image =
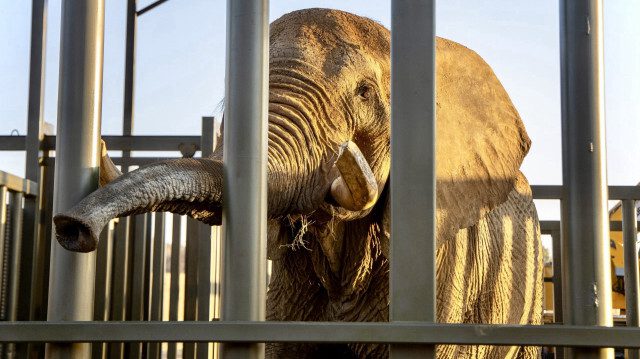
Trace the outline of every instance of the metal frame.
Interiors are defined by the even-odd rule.
[[[435,324],[434,227],[435,204],[434,107],[434,87],[434,1],[392,0],[392,155],[406,160],[392,162],[392,236],[390,323],[300,323],[264,322],[266,170],[266,124],[268,0],[239,1],[228,0],[227,90],[225,145],[225,234],[228,239],[220,250],[225,253],[223,322],[177,322],[178,284],[174,277],[178,270],[180,218],[174,215],[170,322],[57,322],[70,319],[92,319],[88,312],[63,314],[59,309],[64,291],[72,294],[63,305],[83,298],[83,303],[92,302],[93,288],[85,278],[82,285],[61,274],[60,260],[77,275],[78,259],[52,245],[51,276],[52,309],[47,323],[26,322],[0,323],[0,343],[49,343],[50,358],[75,347],[87,355],[86,346],[68,343],[109,342],[110,356],[121,357],[125,348],[119,343],[160,342],[223,342],[224,357],[260,357],[263,342],[390,343],[393,357],[433,356],[434,344],[544,345],[587,348],[567,352],[571,355],[608,356],[610,351],[592,348],[609,347],[640,348],[636,239],[637,225],[634,201],[640,200],[640,186],[607,186],[605,168],[602,66],[602,0],[561,1],[561,26],[564,186],[532,186],[534,199],[560,199],[563,204],[563,221],[541,221],[541,231],[553,235],[555,268],[563,266],[563,274],[554,271],[555,320],[562,318],[563,326],[534,326]],[[28,136],[0,136],[0,150],[27,150],[27,180],[0,172],[0,193],[11,192],[13,204],[24,196],[25,249],[18,259],[28,263],[30,250],[38,263],[48,258],[41,237],[50,231],[50,213],[44,193],[53,180],[46,167],[54,164],[47,152],[57,149],[56,211],[83,196],[93,182],[78,169],[96,163],[66,155],[75,152],[96,152],[100,112],[82,111],[92,93],[100,104],[99,78],[90,79],[76,98],[66,87],[81,66],[96,69],[85,73],[101,74],[103,0],[86,1],[97,11],[83,11],[83,4],[66,0],[64,8],[60,95],[59,138],[42,133],[42,91],[46,13],[45,0],[33,0]],[[158,319],[158,304],[143,303],[152,291],[151,300],[158,300],[156,271],[162,264],[148,259],[151,239],[132,232],[149,231],[150,225],[122,219],[115,230],[114,255],[113,272],[112,298],[100,307],[113,319],[148,319],[147,305],[154,307],[152,318]],[[109,149],[124,151],[114,161],[126,167],[151,162],[159,158],[130,158],[130,151],[178,151],[187,156],[201,149],[204,157],[212,152],[211,122],[203,122],[203,136],[132,136],[136,18],[168,0],[159,0],[138,11],[135,0],[128,0],[125,100],[122,136],[103,136]],[[624,230],[628,328],[595,326],[610,325],[608,289],[608,229]],[[207,285],[189,289],[197,299],[189,319],[208,320],[210,287],[211,231],[191,225],[190,256],[199,260],[189,268],[198,282],[209,278]],[[608,223],[606,199],[623,199],[624,221]],[[414,181],[423,184],[425,197],[403,201],[403,188]],[[86,26],[88,52],[73,50],[80,43],[77,31],[70,31],[71,24]],[[136,357],[146,348],[156,356],[158,346],[127,345]],[[393,258],[419,256],[408,270]],[[74,69],[65,59],[80,54],[81,65]],[[137,298],[134,314],[125,310],[131,296]],[[196,345],[191,353],[208,354],[208,345]],[[155,277],[153,287],[142,284],[149,275]],[[253,259],[234,260],[240,252],[249,254]],[[67,136],[83,139],[76,146]],[[255,220],[246,225],[247,212]],[[14,225],[12,237],[21,238]],[[417,243],[410,243],[411,238],[425,238]],[[395,204],[411,202],[414,208]],[[631,357],[638,357],[638,349],[630,352]],[[32,307],[29,319],[37,319]],[[157,241],[152,251],[161,252]],[[34,263],[32,278],[39,272]],[[91,269],[83,274],[93,278]],[[425,267],[416,271],[416,262]],[[596,294],[600,305],[593,306]],[[105,345],[98,349],[105,355]]]
[[[42,323],[26,322],[0,323],[0,337],[2,342],[185,342],[259,343],[274,342],[351,343],[432,344],[525,345],[537,345],[587,347],[591,348],[609,346],[621,348],[640,348],[640,329],[620,327],[576,326],[487,325],[483,324],[433,324],[421,322],[391,322],[387,323],[357,322],[253,322],[216,321],[208,322],[74,322],[61,323],[51,322]]]

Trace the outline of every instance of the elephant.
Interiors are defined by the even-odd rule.
[[[272,274],[267,293],[267,321],[389,321],[390,174],[390,31],[375,21],[346,12],[328,9],[307,9],[286,14],[270,24],[267,175],[268,181],[267,256],[272,262]],[[541,324],[542,314],[542,253],[539,224],[530,187],[519,168],[531,145],[522,120],[496,75],[477,53],[453,41],[436,38],[436,255],[437,321],[447,323]],[[165,211],[188,215],[210,225],[221,225],[223,181],[222,142],[221,137],[211,158],[183,158],[151,164],[121,176],[107,158],[103,157],[104,185],[69,210],[55,216],[56,238],[68,250],[83,252],[95,250],[100,231],[111,218],[153,211]],[[271,343],[265,347],[268,358],[388,358],[389,345],[355,344],[335,345]],[[532,358],[540,355],[538,347],[510,346],[437,345],[437,358]]]

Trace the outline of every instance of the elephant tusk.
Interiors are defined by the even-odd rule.
[[[335,164],[340,174],[340,176],[334,180],[331,186],[331,194],[334,200],[343,208],[354,211],[358,211],[368,209],[374,205],[378,196],[378,187],[377,182],[369,165],[358,147],[354,142],[348,141],[340,146],[339,154]]]
[[[117,168],[111,159],[108,155],[106,146],[105,142],[101,138],[101,153],[99,175],[99,184],[101,188],[117,178],[122,175],[121,171]]]

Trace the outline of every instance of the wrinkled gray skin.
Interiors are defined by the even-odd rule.
[[[388,321],[389,228],[388,183],[390,163],[390,41],[388,29],[368,19],[335,10],[312,9],[289,13],[271,24],[270,39],[268,187],[268,256],[273,262],[273,274],[268,293],[267,314],[269,320],[316,321]],[[542,269],[538,222],[529,187],[519,168],[530,144],[519,115],[488,65],[474,52],[449,40],[437,39],[437,315],[440,322],[540,324],[542,308]],[[152,211],[168,211],[188,215],[214,225],[220,224],[222,183],[222,143],[211,158],[175,160],[152,165],[124,175],[93,193],[71,210],[55,217],[58,241],[69,250],[93,251],[100,230],[113,217]],[[338,175],[333,165],[339,145],[349,140],[356,142],[369,164],[379,186],[379,198],[373,208],[352,212],[340,207],[328,194],[332,182]],[[336,345],[268,344],[268,358],[340,357],[388,357],[387,345]],[[438,358],[487,358],[536,357],[536,348],[459,346],[438,346]]]

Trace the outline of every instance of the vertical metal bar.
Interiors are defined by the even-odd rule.
[[[36,231],[37,237],[34,246],[34,251],[33,258],[34,264],[31,282],[30,320],[42,321],[46,319],[47,315],[49,266],[51,249],[52,229],[54,178],[55,173],[53,161],[48,161],[49,152],[45,150],[41,164],[41,170],[39,186],[38,205],[38,212],[36,216],[37,225],[42,227]],[[29,343],[25,353],[23,344],[18,344],[18,357],[36,356],[40,358],[44,356],[45,343]],[[29,203],[26,201],[25,209]]]
[[[111,321],[123,321],[127,319],[128,314],[128,310],[127,306],[129,302],[130,292],[130,282],[129,278],[130,268],[131,246],[131,228],[132,222],[128,218],[120,218],[115,231],[113,270]],[[124,357],[124,345],[121,343],[111,343],[109,346],[109,357],[113,359],[119,359]]]
[[[222,316],[223,320],[265,320],[266,225],[267,185],[266,179],[268,68],[268,0],[239,1],[227,0],[226,97],[225,115],[224,152],[225,159],[223,227],[225,241]],[[229,344],[221,345],[221,353],[224,358],[264,358],[264,344]]]
[[[144,319],[144,301],[143,297],[145,284],[145,264],[147,233],[147,214],[135,215],[135,234],[133,238],[133,264],[132,275],[131,298],[131,315],[130,320],[136,321],[140,321]],[[141,343],[129,343],[129,358],[140,358],[142,354],[142,347]]]
[[[45,221],[42,217],[45,204],[45,196],[41,190],[45,188],[39,158],[41,152],[40,147],[44,132],[44,90],[45,72],[47,0],[32,0],[29,82],[29,97],[28,102],[25,171],[25,178],[37,183],[40,190],[38,197],[25,197],[24,213],[22,266],[21,273],[24,278],[29,278],[20,282],[20,297],[25,299],[25,305],[20,306],[18,316],[20,320],[45,320],[42,308],[46,306],[42,300],[43,296],[43,284],[46,280],[43,274],[48,263],[42,262],[43,257],[42,253],[49,250],[44,248],[48,242],[43,235]],[[17,357],[27,357],[28,353],[40,351],[44,348],[41,344],[36,345],[18,344]]]
[[[561,324],[563,319],[562,312],[562,277],[561,273],[562,263],[562,251],[561,234],[559,230],[554,230],[551,234],[552,239],[553,263],[553,282],[554,304],[554,323]]]
[[[111,302],[112,279],[113,263],[113,248],[114,226],[114,221],[110,221],[106,229],[101,233],[97,251],[97,271],[96,278],[94,320],[99,321],[108,321],[110,316]],[[94,343],[92,350],[92,358],[107,358],[108,343]]]
[[[602,0],[590,0],[580,1],[562,0],[560,4],[561,90],[562,109],[563,171],[564,199],[562,203],[563,283],[564,323],[570,325],[595,325],[612,326],[609,233],[607,204],[608,194],[606,170],[606,151],[604,105],[603,29]],[[613,349],[576,349],[568,349],[569,357],[613,357]]]
[[[626,324],[630,327],[636,327],[640,326],[640,304],[638,298],[638,294],[640,290],[639,276],[638,253],[636,248],[637,238],[637,217],[636,204],[634,200],[623,200],[622,204],[623,218],[624,267],[624,279],[626,307]],[[640,350],[636,349],[628,349],[627,354],[629,359],[636,359],[640,358]]]
[[[127,0],[126,38],[125,49],[125,67],[124,90],[123,113],[123,136],[131,136],[133,128],[134,98],[135,62],[136,41],[137,21],[137,0]],[[128,172],[128,162],[127,160],[130,156],[130,150],[125,150],[122,154],[123,161],[122,168],[123,173]]]
[[[8,278],[8,274],[10,269],[8,263],[8,256],[6,261],[5,257],[10,249],[8,246],[8,236],[6,235],[7,221],[7,187],[0,185],[0,320],[6,320],[4,310],[6,304],[7,290],[5,284],[5,278]],[[0,348],[0,356],[2,355],[2,351]]]
[[[391,205],[392,220],[391,229],[392,237],[390,277],[390,321],[436,321],[435,250],[435,81],[435,2],[431,0],[424,1],[412,0],[393,0],[392,5],[391,79],[392,126]],[[435,346],[392,345],[390,354],[394,358],[435,358]]]
[[[198,302],[197,321],[209,321],[211,318],[210,312],[211,296],[211,268],[212,230],[211,226],[203,223],[198,223],[199,231],[198,256],[197,261],[198,265],[197,294]],[[211,156],[214,150],[214,117],[202,117],[201,154],[203,158]],[[197,358],[209,358],[209,344],[205,342],[197,343]]]
[[[196,220],[191,218],[187,218],[186,244],[185,253],[185,283],[184,306],[184,321],[193,321],[197,320],[199,308],[198,303],[198,265],[200,234],[200,223]],[[184,343],[183,348],[183,358],[195,358],[196,354],[196,343]]]
[[[18,312],[21,301],[20,300],[19,291],[21,278],[21,274],[20,270],[21,266],[22,241],[23,207],[23,194],[19,192],[13,192],[10,194],[11,212],[11,255],[10,268],[12,268],[9,278],[8,286],[9,290],[8,303],[8,321],[18,321]],[[15,343],[8,343],[5,354],[9,358],[15,358]],[[22,303],[29,303],[25,300],[22,300]]]
[[[560,234],[560,230],[555,230],[551,232],[551,245],[553,249],[553,321],[557,324],[562,324],[562,237]],[[564,358],[564,347],[555,347],[554,358],[556,359],[560,359]]]
[[[101,111],[104,28],[104,0],[71,1],[65,0],[62,6],[62,18],[58,120],[56,144],[56,161],[54,199],[54,214],[70,208],[98,187],[100,121]],[[91,320],[93,316],[95,253],[72,253],[62,248],[57,242],[53,240],[50,265],[48,319],[52,321],[69,320]],[[87,358],[91,355],[90,343],[52,343],[47,345],[46,353],[48,358]]]
[[[144,258],[143,294],[142,302],[143,314],[142,320],[149,320],[151,300],[151,286],[152,282],[151,279],[152,271],[151,273],[152,259],[154,254],[153,251],[153,228],[154,224],[153,217],[153,213],[146,213],[146,227],[145,244],[146,248]],[[143,355],[146,355],[146,346],[143,346]]]
[[[562,324],[563,319],[562,310],[562,274],[562,239],[560,230],[555,230],[551,232],[553,257],[553,281],[554,309],[554,322],[557,324]],[[555,347],[555,359],[560,359],[564,358],[564,347]]]
[[[171,273],[170,278],[170,288],[169,311],[169,321],[178,321],[179,292],[180,264],[180,250],[181,216],[173,214],[172,239],[171,248],[170,269]],[[176,359],[176,343],[168,343],[167,359]]]
[[[0,270],[0,321],[6,321],[8,317],[7,308],[9,293],[9,277],[12,269],[10,265],[11,237],[10,220],[11,211],[7,212],[7,196],[8,192],[6,186],[0,186],[0,195],[2,196],[0,199]],[[0,343],[0,358],[4,358],[4,355],[6,347],[4,343]]]
[[[165,262],[164,219],[164,213],[155,213],[153,248],[152,251],[153,255],[152,259],[151,304],[149,320],[156,321],[162,321],[163,297],[164,284]],[[161,352],[161,343],[148,343],[148,358],[159,359]]]

